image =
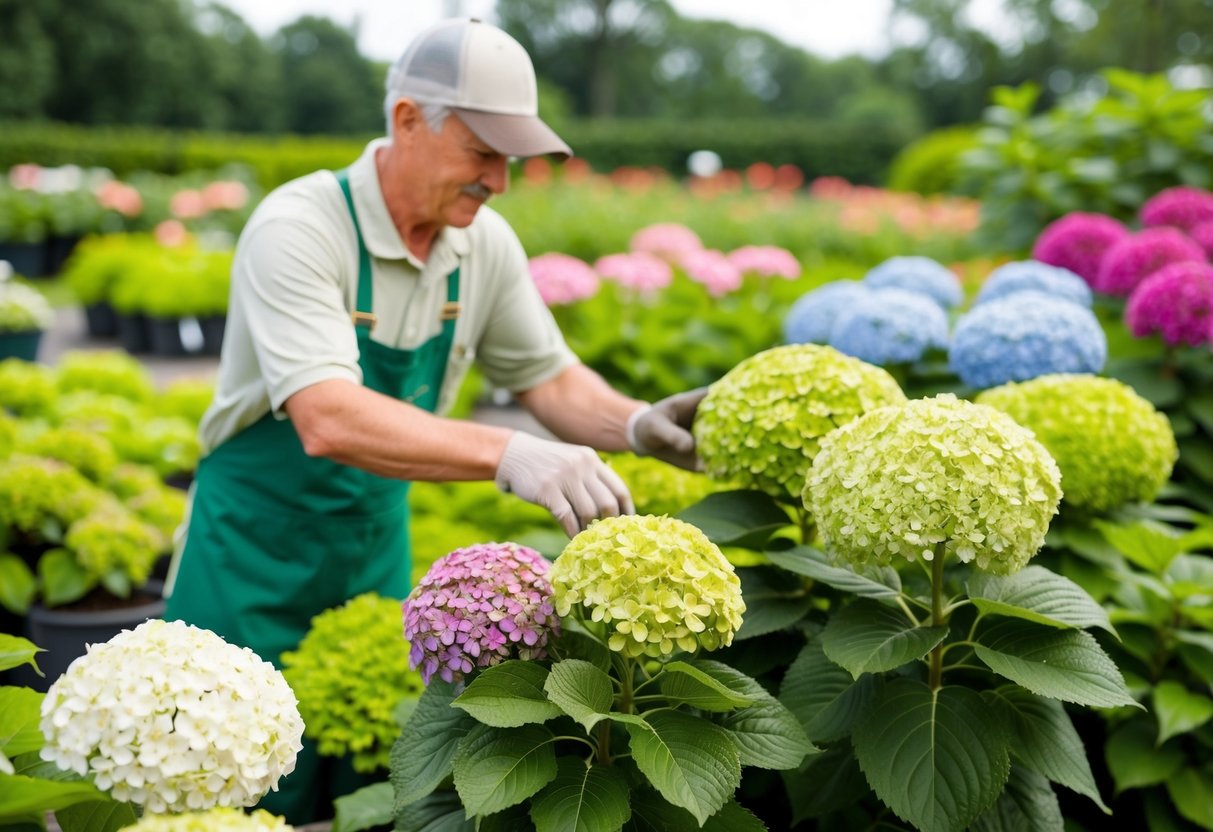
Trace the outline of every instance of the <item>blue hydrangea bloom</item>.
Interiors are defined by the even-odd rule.
[[[827,343],[830,331],[842,311],[860,302],[871,291],[858,281],[840,280],[825,284],[801,296],[793,305],[784,318],[783,325],[785,342],[789,344],[804,343]]]
[[[940,306],[924,295],[898,289],[870,291],[863,300],[852,305],[839,316],[831,330],[828,343],[839,351],[872,364],[881,365],[911,362],[920,359],[931,348],[946,349],[948,344],[948,324],[946,315]]]
[[[870,270],[863,278],[863,282],[873,289],[901,289],[929,297],[946,310],[960,305],[963,299],[963,290],[957,277],[941,263],[925,256],[901,256],[888,259]]]
[[[976,306],[957,321],[948,358],[952,368],[969,387],[983,389],[1014,381],[1025,381],[1045,374],[1062,373],[1099,373],[1108,357],[1106,336],[1093,312],[1085,307],[1036,291],[1023,291]]]
[[[1006,263],[990,272],[973,302],[976,305],[1024,291],[1038,291],[1060,300],[1067,300],[1089,308],[1092,306],[1092,292],[1085,280],[1067,269],[1032,260]]]

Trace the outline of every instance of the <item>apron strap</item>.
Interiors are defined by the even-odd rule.
[[[359,268],[356,309],[352,316],[355,324],[365,324],[373,328],[377,319],[373,312],[373,281],[369,251],[365,247],[353,201],[349,179],[348,168],[344,168],[334,173],[343,193],[356,234],[358,248]]]

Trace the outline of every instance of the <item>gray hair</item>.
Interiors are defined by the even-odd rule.
[[[441,131],[446,120],[451,114],[451,109],[448,105],[419,99],[415,97],[403,95],[390,89],[385,99],[385,115],[388,137],[394,135],[394,129],[392,113],[396,102],[403,97],[410,97],[418,104],[423,118],[431,131],[437,133]]]

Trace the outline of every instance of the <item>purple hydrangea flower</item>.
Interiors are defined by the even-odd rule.
[[[558,635],[560,626],[552,601],[552,588],[547,578],[550,563],[537,551],[514,543],[483,543],[456,550],[437,560],[403,603],[404,636],[410,643],[410,666],[419,670],[426,684],[436,675],[448,682],[456,682],[473,670],[498,664],[515,653],[521,659],[544,658],[549,637]]]
[[[1187,232],[1200,223],[1213,221],[1213,193],[1203,189],[1189,186],[1178,186],[1163,190],[1146,201],[1141,207],[1139,216],[1144,227],[1170,226]]]
[[[1086,282],[1094,287],[1102,259],[1108,248],[1129,234],[1128,230],[1122,223],[1106,215],[1073,211],[1046,226],[1036,240],[1031,253],[1032,259],[1067,269],[1083,278]]]
[[[789,344],[806,343],[826,343],[829,339],[831,329],[843,311],[861,302],[872,291],[859,281],[847,280],[838,280],[823,285],[802,295],[791,307],[783,321],[785,341]]]
[[[898,289],[916,293],[928,297],[945,310],[959,305],[963,299],[963,291],[958,277],[945,266],[931,258],[920,256],[899,256],[887,259],[866,273],[862,281],[871,289]]]
[[[1190,229],[1189,236],[1202,248],[1209,259],[1213,261],[1213,220],[1197,224]]]
[[[1025,291],[1039,291],[1062,300],[1067,300],[1089,308],[1093,303],[1091,290],[1083,279],[1067,269],[1035,261],[1028,260],[1007,263],[991,271],[983,283],[974,302],[974,306],[999,298]]]
[[[1168,265],[1150,275],[1134,291],[1126,304],[1125,319],[1131,331],[1139,338],[1157,332],[1167,344],[1173,346],[1184,344],[1195,346],[1213,343],[1213,265],[1189,261]]]
[[[974,307],[957,321],[949,354],[949,364],[965,384],[979,390],[1014,381],[1023,381],[1052,373],[1099,373],[1108,357],[1106,336],[1093,312],[1085,307],[1038,292],[1025,291],[1003,297]]]
[[[1193,260],[1201,261],[1205,260],[1203,249],[1179,230],[1168,227],[1146,228],[1121,240],[1110,248],[1101,263],[1099,273],[1094,286],[1097,291],[1110,295],[1127,296],[1148,276],[1162,267],[1173,263]]]

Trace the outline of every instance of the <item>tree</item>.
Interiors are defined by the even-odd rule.
[[[384,130],[383,99],[383,72],[359,53],[354,32],[342,28],[326,18],[304,16],[280,29],[271,42],[280,60],[286,130],[306,134],[332,134],[367,133]]]
[[[277,132],[284,128],[285,106],[283,99],[282,67],[278,58],[238,14],[217,2],[199,9],[196,24],[205,37],[213,68],[211,80],[222,103],[222,129],[240,132]]]

